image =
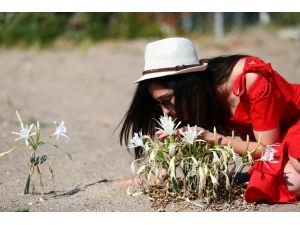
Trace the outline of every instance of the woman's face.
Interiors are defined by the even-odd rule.
[[[148,89],[149,92],[153,99],[157,101],[157,102],[160,106],[164,114],[170,116],[174,119],[178,117],[177,116],[175,110],[175,100],[174,93],[172,89],[165,88],[159,85],[155,84],[151,84]]]

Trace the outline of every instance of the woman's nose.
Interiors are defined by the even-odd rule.
[[[161,106],[162,110],[164,115],[170,116],[171,111],[163,106]]]
[[[163,106],[161,106],[164,116],[165,115],[172,117],[174,119],[178,118],[177,117],[177,115],[175,111],[173,110],[171,110]]]

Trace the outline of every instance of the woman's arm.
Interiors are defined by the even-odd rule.
[[[252,156],[255,160],[256,159],[261,157],[261,152],[265,149],[265,145],[271,145],[279,142],[280,140],[280,135],[279,128],[276,128],[271,130],[265,131],[254,131],[255,139],[256,137],[256,142],[247,142],[247,141],[222,135],[221,134],[217,134],[217,139],[219,144],[222,145],[228,145],[229,143],[234,147],[234,151],[239,155],[244,155],[246,154],[246,150],[251,151],[258,148],[260,146],[264,146],[259,149],[255,151],[253,151]],[[215,137],[214,133],[206,131],[201,137],[209,143],[214,143],[215,141]],[[257,141],[261,138],[260,142]]]
[[[259,92],[250,99],[253,104],[257,104],[255,110],[251,110],[253,118],[260,119],[259,122],[264,125],[270,124],[270,120],[275,121],[272,125],[273,127],[278,126],[276,128],[264,131],[253,130],[256,141],[252,142],[247,142],[246,140],[242,140],[230,137],[227,137],[220,135],[220,142],[222,145],[226,145],[230,142],[234,149],[237,154],[242,155],[246,154],[247,144],[250,151],[256,149],[260,145],[264,146],[258,150],[252,153],[252,158],[256,159],[261,157],[261,152],[265,150],[265,145],[271,145],[280,142],[280,135],[279,122],[278,117],[273,118],[275,114],[280,112],[279,108],[276,103],[280,104],[280,99],[277,98],[273,92],[272,84],[267,79],[261,84],[265,84],[262,90],[264,91]],[[254,73],[247,73],[245,77],[246,88],[248,92],[258,77],[258,74]],[[214,134],[209,131],[204,138],[209,142],[213,140]],[[240,74],[241,68],[237,70],[236,74]],[[271,114],[273,117],[265,117]],[[264,128],[267,126],[259,126]],[[238,64],[243,67],[243,64]],[[260,114],[258,117],[258,112]]]

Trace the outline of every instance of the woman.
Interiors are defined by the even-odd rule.
[[[190,40],[183,38],[168,38],[147,44],[145,55],[145,68],[142,77],[136,81],[138,85],[129,109],[123,120],[123,126],[120,133],[120,142],[125,141],[126,145],[131,134],[140,130],[151,135],[157,135],[160,139],[166,135],[161,131],[156,131],[156,126],[154,118],[158,118],[163,113],[177,119],[185,124],[195,125],[206,130],[203,137],[208,142],[214,141],[214,136],[210,131],[217,126],[219,143],[226,146],[229,142],[233,145],[236,153],[240,155],[245,154],[246,146],[245,136],[249,135],[251,139],[249,149],[257,147],[259,136],[264,147],[254,152],[252,156],[255,159],[265,159],[255,163],[248,172],[251,177],[245,195],[247,202],[253,202],[263,200],[286,203],[296,202],[300,194],[300,84],[290,84],[284,79],[268,64],[256,57],[245,55],[233,55],[199,60],[193,44]],[[227,136],[232,129],[237,134],[243,140],[233,139]],[[140,157],[140,152],[136,149],[136,157]]]

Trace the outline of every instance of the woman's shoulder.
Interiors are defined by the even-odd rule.
[[[256,80],[258,78],[258,74],[254,72],[249,72],[245,71],[246,63],[248,63],[250,57],[244,57],[246,58],[241,58],[235,65],[233,68],[231,75],[231,78],[232,86],[234,86],[234,83],[238,82],[239,84],[241,82],[245,84],[245,88],[248,90]],[[239,81],[240,79],[240,82]]]
[[[234,66],[231,74],[234,76],[234,75],[236,76],[242,73],[244,69],[247,58],[248,57],[244,57],[244,58],[239,59],[235,65]]]

